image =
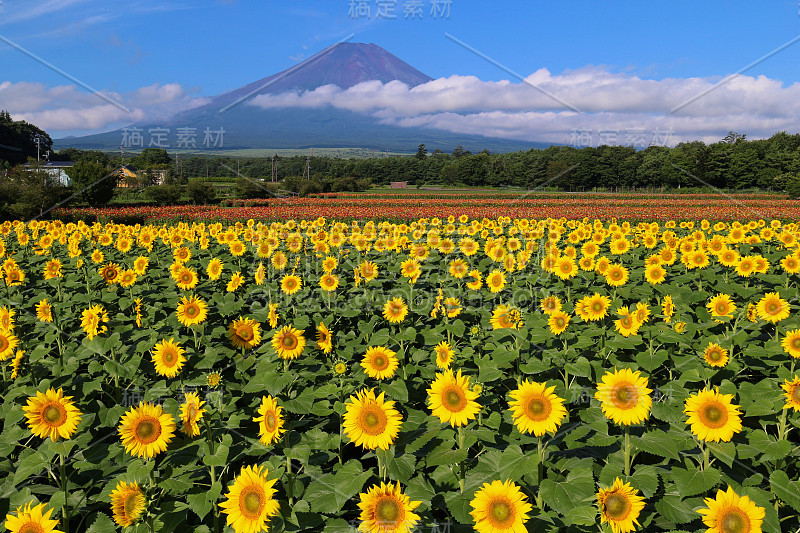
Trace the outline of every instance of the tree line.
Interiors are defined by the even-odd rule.
[[[679,144],[675,147],[653,146],[640,150],[625,146],[574,147],[560,146],[509,153],[471,153],[458,147],[450,154],[438,151],[430,153],[420,144],[416,155],[352,159],[296,156],[292,157],[248,158],[190,156],[181,158],[177,172],[185,178],[203,178],[207,176],[234,177],[239,175],[271,181],[274,160],[277,180],[305,175],[307,162],[310,177],[318,181],[345,178],[367,178],[376,184],[407,180],[410,184],[540,188],[545,187],[561,190],[592,190],[596,188],[665,188],[700,187],[730,189],[786,190],[800,175],[800,134],[777,133],[768,139],[748,141],[744,135],[731,132],[724,140],[710,144],[696,141]]]

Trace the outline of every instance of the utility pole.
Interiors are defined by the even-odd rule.
[[[35,139],[37,144],[37,162],[40,161],[40,145],[41,137],[37,135]]]
[[[271,182],[275,184],[276,178],[276,169],[275,160],[275,156],[274,154],[272,158],[271,175]]]

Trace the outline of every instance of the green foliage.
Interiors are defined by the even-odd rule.
[[[216,197],[216,189],[211,184],[200,181],[190,181],[186,187],[186,191],[189,198],[190,202],[196,205],[203,205],[212,203]]]
[[[790,197],[797,199],[800,198],[800,174],[794,174],[790,175],[784,179],[784,189]]]
[[[146,188],[144,193],[151,201],[161,205],[174,205],[179,201],[183,192],[183,188],[176,185],[155,185]]]
[[[83,160],[66,170],[68,176],[70,177],[75,194],[81,198],[86,202],[93,206],[103,205],[109,202],[113,196],[117,183],[117,173],[102,164],[87,160]]]
[[[245,199],[266,198],[274,197],[276,188],[260,179],[252,178],[236,178],[235,193],[237,198]]]
[[[27,169],[19,165],[13,169],[6,178],[0,175],[0,218],[4,220],[19,219],[25,220],[44,215],[53,207],[69,198],[70,194],[70,189],[61,185],[52,175],[38,167]]]
[[[0,110],[0,162],[4,161],[12,165],[25,163],[30,158],[36,159],[38,153],[42,156],[52,148],[52,140],[47,133],[34,125],[23,121],[13,121],[7,111]],[[35,139],[39,139],[39,147]]]

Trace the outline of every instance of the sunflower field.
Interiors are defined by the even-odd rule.
[[[778,220],[629,222],[585,219],[471,218],[455,215],[403,223],[313,220],[135,225],[41,221],[0,223],[0,395],[0,516],[13,532],[344,532],[706,531],[718,533],[800,530],[800,412],[799,225]]]

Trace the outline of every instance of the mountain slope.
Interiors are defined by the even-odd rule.
[[[250,99],[261,94],[276,94],[292,91],[305,91],[332,84],[345,89],[366,81],[377,80],[384,83],[395,80],[414,86],[433,80],[376,44],[340,43],[327,48],[303,62],[281,72],[212,98],[208,104],[178,113],[167,120],[156,123],[144,122],[132,125],[143,132],[143,148],[151,144],[150,129],[165,128],[171,130],[166,140],[168,149],[191,147],[177,144],[177,128],[193,128],[195,133],[195,148],[199,151],[208,148],[221,149],[272,148],[278,149],[322,147],[361,148],[399,152],[414,152],[418,144],[425,143],[429,149],[451,150],[459,144],[468,150],[512,151],[530,148],[538,143],[491,138],[475,135],[463,135],[430,128],[406,128],[381,123],[373,116],[331,108],[309,109],[299,108],[263,109],[247,104]],[[114,150],[123,144],[123,130],[56,141],[58,147],[68,147]],[[224,130],[221,143],[213,146],[211,140],[204,144],[206,129],[214,131]],[[128,148],[135,149],[141,147],[128,143]]]

